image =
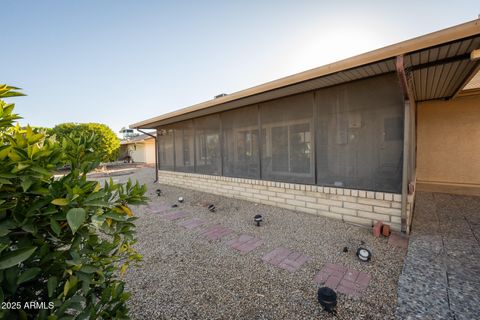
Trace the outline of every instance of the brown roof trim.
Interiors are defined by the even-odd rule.
[[[152,128],[152,124],[156,122],[210,107],[276,89],[341,71],[401,55],[445,43],[472,36],[480,33],[480,19],[476,19],[471,21],[438,31],[391,45],[326,65],[282,78],[211,100],[190,106],[130,125],[130,128]]]

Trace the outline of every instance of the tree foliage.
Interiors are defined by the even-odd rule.
[[[133,213],[129,205],[145,203],[145,187],[136,183],[116,184],[111,181],[102,185],[94,181],[87,181],[86,173],[98,165],[97,156],[93,149],[98,143],[99,137],[86,132],[65,134],[60,142],[53,136],[48,136],[42,131],[28,126],[24,129],[12,124],[20,117],[13,112],[14,105],[5,103],[1,98],[19,95],[15,87],[0,86],[0,303],[5,302],[10,308],[0,310],[0,319],[32,318],[43,319],[119,319],[128,318],[127,300],[129,296],[124,290],[124,284],[120,277],[130,265],[138,263],[142,258],[133,248],[135,227]],[[65,176],[53,178],[53,168],[66,160],[73,170]],[[28,307],[32,303],[45,303],[34,308]]]
[[[99,137],[95,144],[92,146],[94,151],[100,156],[102,162],[107,162],[116,160],[117,158],[120,145],[120,140],[116,135],[107,125],[98,123],[63,123],[55,126],[51,132],[61,139],[67,136],[73,135],[77,136],[94,134]]]

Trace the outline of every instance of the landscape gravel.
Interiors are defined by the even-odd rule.
[[[159,214],[153,214],[148,206],[135,207],[138,242],[135,247],[143,256],[144,260],[141,267],[129,269],[125,276],[127,290],[132,293],[129,303],[132,319],[394,319],[397,296],[397,284],[407,250],[389,245],[387,239],[373,237],[370,229],[350,225],[337,220],[254,203],[161,184],[153,182],[155,176],[153,168],[134,168],[129,175],[110,176],[117,182],[124,182],[130,178],[147,184],[151,207],[178,204],[178,208],[172,209],[187,212],[190,217],[169,222]],[[338,299],[337,316],[323,311],[316,299],[317,287],[313,280],[318,271],[328,262],[342,265],[348,268],[368,273],[373,277],[368,287],[358,299],[339,294]],[[262,262],[263,256],[277,247],[285,247],[311,257],[300,269],[293,273]],[[228,246],[227,241],[236,238],[243,233],[265,240],[263,244],[254,250],[244,255]],[[218,240],[212,241],[200,235],[199,231],[216,224],[231,228],[234,232]],[[354,254],[361,242],[373,252],[373,259],[369,262],[360,262]],[[178,222],[197,217],[207,222],[193,231],[181,227]],[[259,228],[253,221],[254,214],[262,214],[265,220]],[[209,212],[205,206],[210,203],[216,204],[216,212]],[[160,187],[163,196],[158,197],[155,192]],[[186,200],[181,204],[177,202],[179,195]],[[350,249],[346,253],[342,250],[346,246]]]

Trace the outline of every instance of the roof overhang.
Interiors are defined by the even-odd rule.
[[[402,42],[313,69],[309,70],[204,102],[130,125],[130,128],[155,128],[159,126],[236,108],[306,91],[335,85],[395,71],[395,59],[402,54],[416,101],[453,97],[462,89],[478,68],[479,61],[470,60],[470,52],[480,48],[480,18],[472,21]]]

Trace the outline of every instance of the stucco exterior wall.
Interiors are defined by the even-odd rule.
[[[417,117],[417,183],[435,183],[449,185],[474,185],[480,187],[480,95],[462,97],[449,101],[437,100],[418,103]]]
[[[150,139],[145,141],[145,146],[144,144],[145,152],[145,162],[148,164],[155,164],[155,141],[154,139]]]
[[[135,146],[135,148],[132,144],[130,147],[130,154],[134,162],[138,163],[142,163],[145,162],[145,147],[143,143],[136,143]]]
[[[401,195],[397,194],[341,188],[327,187],[299,184],[275,182],[271,181],[208,175],[167,171],[160,170],[159,175],[159,183],[177,186],[244,200],[288,209],[338,219],[348,223],[370,227],[378,220],[390,225],[393,230],[401,231]]]

